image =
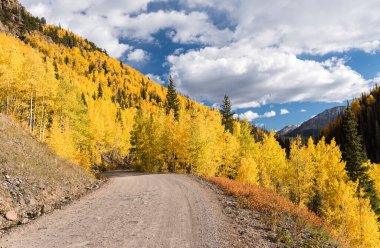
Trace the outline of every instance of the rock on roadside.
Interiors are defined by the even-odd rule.
[[[12,211],[8,211],[5,215],[5,218],[10,221],[16,221],[18,219],[18,215],[15,211],[11,210]]]

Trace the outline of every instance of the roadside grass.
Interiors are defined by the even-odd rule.
[[[329,228],[321,218],[304,207],[296,205],[288,199],[271,190],[262,187],[236,181],[222,177],[210,177],[205,179],[220,187],[226,194],[237,198],[239,203],[239,207],[255,210],[262,214],[262,220],[275,234],[274,240],[278,243],[282,243],[286,247],[340,247],[338,239],[333,236]]]

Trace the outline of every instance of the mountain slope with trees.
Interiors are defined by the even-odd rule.
[[[329,125],[329,124],[337,119],[339,115],[343,113],[344,107],[340,106],[328,109],[317,115],[304,122],[298,126],[288,126],[276,133],[282,136],[287,137],[296,137],[299,135],[306,138],[310,136],[317,140],[320,137],[321,131]]]
[[[236,180],[248,185],[257,185],[289,199],[300,208],[307,208],[323,219],[323,225],[332,227],[331,233],[344,244],[351,247],[376,247],[380,243],[377,216],[371,207],[369,199],[358,192],[358,181],[351,181],[341,152],[334,140],[328,143],[323,139],[316,143],[311,139],[304,145],[300,139],[291,141],[289,158],[276,139],[274,132],[268,133],[258,130],[246,121],[234,120],[230,98],[225,97],[220,111],[211,109],[183,96],[176,91],[174,81],[169,79],[169,89],[153,82],[139,72],[115,59],[109,57],[105,51],[69,31],[50,25],[42,25],[41,29],[30,29],[20,38],[10,34],[0,33],[0,112],[7,114],[38,140],[44,143],[60,156],[90,172],[113,168],[116,163],[135,167],[135,171],[189,173],[205,176],[218,176]]]
[[[376,86],[368,93],[362,94],[359,98],[354,100],[351,104],[352,110],[354,112],[358,127],[357,129],[360,136],[364,151],[366,155],[372,162],[376,163],[380,163],[380,92],[380,86]],[[331,123],[324,131],[323,135],[330,139],[335,138],[338,144],[343,144],[343,116],[340,116],[336,121]]]

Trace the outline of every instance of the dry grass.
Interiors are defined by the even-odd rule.
[[[288,199],[271,190],[262,187],[239,182],[222,177],[211,177],[206,179],[221,188],[226,194],[237,197],[242,207],[253,209],[263,214],[263,220],[270,226],[275,229],[280,229],[275,231],[281,236],[283,233],[289,231],[281,227],[286,226],[285,222],[291,222],[291,228],[287,228],[290,230],[293,237],[300,237],[305,230],[313,234],[311,239],[317,239],[330,240],[333,236],[322,219],[304,207],[301,207],[296,205]]]
[[[83,169],[69,162],[59,158],[49,149],[45,145],[40,143],[18,125],[13,122],[3,115],[0,114],[0,216],[5,214],[8,210],[14,210],[19,214],[20,218],[30,211],[39,211],[43,205],[49,205],[54,206],[64,199],[72,199],[82,194],[97,181],[95,178]],[[7,223],[1,223],[0,217],[0,228]],[[29,202],[34,202],[33,207]]]

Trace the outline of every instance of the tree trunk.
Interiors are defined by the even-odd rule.
[[[33,117],[32,133],[34,134],[35,133],[35,129],[37,125],[37,116],[38,108],[38,104],[35,103]]]
[[[43,95],[42,107],[41,114],[40,129],[40,140],[43,141],[44,141],[44,126],[45,128],[44,122],[44,118],[45,118],[44,113],[45,109],[44,106],[45,102],[44,97]]]
[[[30,96],[30,114],[29,127],[30,133],[32,133],[33,117],[33,91],[31,87]]]
[[[7,85],[7,90],[6,105],[6,115],[10,114],[9,113],[9,98],[10,84],[8,80]]]
[[[62,114],[63,116],[62,112],[63,110],[62,109],[62,105],[61,103],[60,112],[60,117],[59,126],[62,132],[63,128],[63,117]]]
[[[297,185],[298,200],[298,206],[300,206],[301,202],[301,196],[300,181],[299,168],[300,170],[299,165],[298,159],[297,158],[296,169]]]

